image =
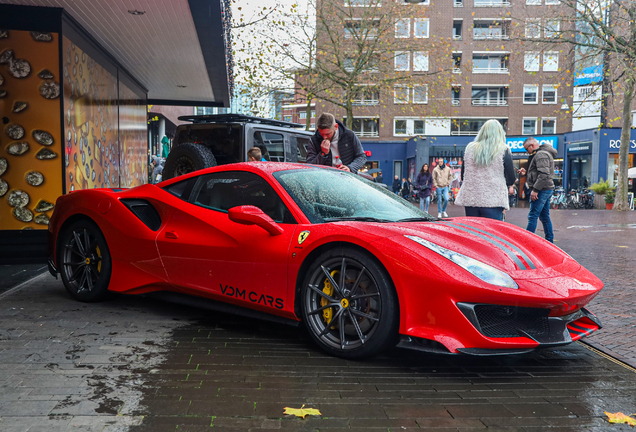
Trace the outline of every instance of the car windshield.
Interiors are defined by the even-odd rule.
[[[285,189],[311,222],[318,223],[352,220],[375,222],[402,222],[436,220],[436,219],[399,196],[371,182],[356,175],[339,170],[315,168],[275,172],[274,176]]]

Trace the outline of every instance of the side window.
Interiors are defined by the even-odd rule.
[[[254,146],[260,147],[263,158],[268,161],[279,162],[285,162],[283,135],[269,132],[257,131],[254,134]]]
[[[295,141],[297,141],[297,147],[298,163],[306,163],[307,157],[307,149],[310,144],[310,139],[306,137],[296,137]]]
[[[278,223],[297,223],[275,190],[261,177],[255,174],[237,171],[239,172],[230,172],[218,173],[200,176],[192,194],[191,203],[217,211],[226,212],[231,208],[244,205],[251,205],[256,206]]]
[[[186,180],[178,182],[164,188],[168,192],[177,197],[186,201],[187,201],[194,185],[196,181],[196,178],[191,178]]]

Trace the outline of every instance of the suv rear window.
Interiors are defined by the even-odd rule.
[[[256,131],[254,134],[254,146],[260,148],[263,158],[269,161],[276,162],[285,162],[284,146],[283,135],[275,133],[260,131]]]
[[[213,125],[207,124],[196,124],[183,127],[178,133],[176,140],[178,144],[187,143],[194,143],[206,146],[212,151],[218,165],[242,162],[244,162],[241,135],[241,126],[234,124]]]

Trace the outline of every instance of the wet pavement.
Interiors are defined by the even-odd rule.
[[[325,431],[404,431],[419,429],[447,431],[612,431],[633,430],[627,425],[608,425],[603,411],[636,414],[636,372],[580,343],[518,356],[493,357],[439,356],[398,349],[367,361],[348,361],[324,355],[296,328],[180,306],[140,297],[121,297],[101,303],[83,304],[70,299],[60,282],[46,273],[0,296],[0,432],[134,431],[265,431],[274,430]],[[553,213],[557,244],[600,277],[607,286],[589,306],[605,323],[605,328],[586,340],[597,348],[633,364],[636,345],[634,296],[634,246],[636,213],[560,210]],[[321,415],[301,419],[282,414],[285,407],[300,407],[320,409]],[[526,209],[511,209],[506,221],[525,226]],[[463,208],[450,206],[449,215],[463,215]]]

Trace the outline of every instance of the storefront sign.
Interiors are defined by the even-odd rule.
[[[609,148],[612,149],[619,149],[621,144],[621,140],[620,139],[618,140],[609,140]],[[636,140],[630,140],[630,149],[636,149]]]
[[[510,137],[506,139],[506,143],[511,150],[512,153],[524,153],[525,151],[523,144],[530,136],[525,136],[521,137]],[[540,145],[546,144],[550,144],[554,149],[557,149],[558,143],[558,136],[539,136],[534,138],[536,138]]]
[[[575,153],[573,152],[582,153],[589,153],[591,150],[591,144],[572,144],[567,150],[568,153]]]
[[[594,65],[596,66],[585,67],[579,72],[575,72],[575,76],[573,86],[581,86],[601,82],[603,79],[603,65]]]

